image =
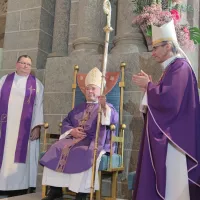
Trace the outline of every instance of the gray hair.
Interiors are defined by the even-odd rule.
[[[170,41],[164,41],[163,40],[162,45],[171,44],[171,50],[174,55],[178,54],[178,47],[177,46],[174,42]]]

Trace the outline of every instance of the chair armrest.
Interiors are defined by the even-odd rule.
[[[124,149],[124,131],[126,127],[126,125],[125,124],[121,124],[119,130],[119,136],[115,136],[113,135],[112,134],[111,139],[110,146],[111,144],[110,156],[111,154],[110,158],[109,169],[113,168],[112,167],[112,154],[114,153],[113,150],[113,143],[115,142],[119,143],[118,150],[118,155],[119,153],[122,157],[122,166],[121,166],[123,169],[123,157],[124,151],[123,153]],[[116,126],[112,124],[111,126],[110,124],[110,128],[111,132],[115,131],[116,127]]]
[[[43,151],[45,152],[47,149],[47,145],[48,147],[49,141],[47,140],[51,139],[55,139],[58,140],[60,136],[60,134],[49,133],[48,131],[49,125],[48,123],[44,123],[43,125],[44,129],[44,133],[43,146]],[[60,124],[59,125],[60,127]]]

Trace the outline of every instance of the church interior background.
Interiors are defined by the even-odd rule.
[[[96,67],[101,68],[103,57],[103,50],[105,34],[103,28],[106,23],[106,18],[102,8],[103,0],[0,0],[0,77],[15,70],[15,65],[17,57],[22,54],[29,54],[33,59],[33,72],[43,83],[45,87],[44,98],[44,105],[45,121],[49,123],[51,132],[56,133],[59,129],[58,124],[66,115],[70,110],[71,106],[72,82],[73,66],[78,65],[81,72],[88,72],[90,68]],[[161,73],[159,65],[152,60],[150,51],[148,52],[142,33],[138,27],[131,24],[135,13],[133,12],[135,4],[132,0],[111,0],[112,8],[112,26],[114,30],[111,34],[111,39],[109,47],[108,63],[107,68],[108,71],[118,71],[120,68],[120,63],[124,61],[127,65],[125,69],[125,76],[126,84],[124,98],[124,122],[127,126],[125,133],[124,164],[125,168],[123,173],[118,177],[118,197],[122,199],[126,199],[130,198],[130,191],[128,191],[127,180],[128,173],[136,169],[138,151],[143,123],[142,117],[139,111],[139,107],[142,94],[137,86],[132,84],[131,77],[141,69],[152,75],[155,80],[159,77]],[[193,12],[184,15],[183,20],[194,26],[199,26],[199,0],[184,0],[185,4],[193,6],[194,8]],[[188,55],[192,62],[194,70],[199,81],[198,70],[199,72],[199,51],[198,47],[194,52]],[[110,179],[104,179],[103,192],[105,195],[109,193],[110,187]],[[37,190],[41,192],[41,187],[42,167],[38,168],[38,185]],[[41,136],[41,149],[42,145],[43,134]]]

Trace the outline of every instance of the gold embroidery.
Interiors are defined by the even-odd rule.
[[[173,38],[169,37],[167,38],[163,38],[156,40],[152,42],[152,46],[154,46],[164,41],[173,41]]]
[[[89,119],[92,109],[93,111],[94,104],[88,104],[86,110],[84,111],[83,118],[80,120],[79,125],[80,127],[84,128],[85,124]]]

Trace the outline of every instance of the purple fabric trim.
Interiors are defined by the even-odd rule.
[[[3,85],[1,90],[0,103],[0,132],[1,130],[0,135],[0,168],[1,168],[3,160],[4,149],[5,143],[6,130],[7,124],[7,120],[8,104],[10,93],[12,86],[15,73],[12,73],[7,76],[5,81]]]
[[[34,76],[30,75],[29,76],[27,80],[25,97],[23,107],[20,124],[19,130],[19,134],[16,148],[15,157],[15,162],[21,163],[25,163],[26,159],[27,150],[29,137],[30,133],[32,117],[33,108],[36,94],[36,80]],[[15,74],[16,73],[12,73],[7,76],[1,90],[0,103],[0,134],[0,169],[2,165],[4,150],[6,133],[7,123],[8,106],[10,95],[11,90]]]
[[[20,124],[19,131],[18,139],[15,154],[15,162],[18,163],[25,163],[26,161],[27,150],[29,137],[30,137],[31,126],[34,103],[36,95],[36,80],[34,76],[30,75],[29,76],[27,80],[26,89],[26,91],[24,101],[21,118]]]

